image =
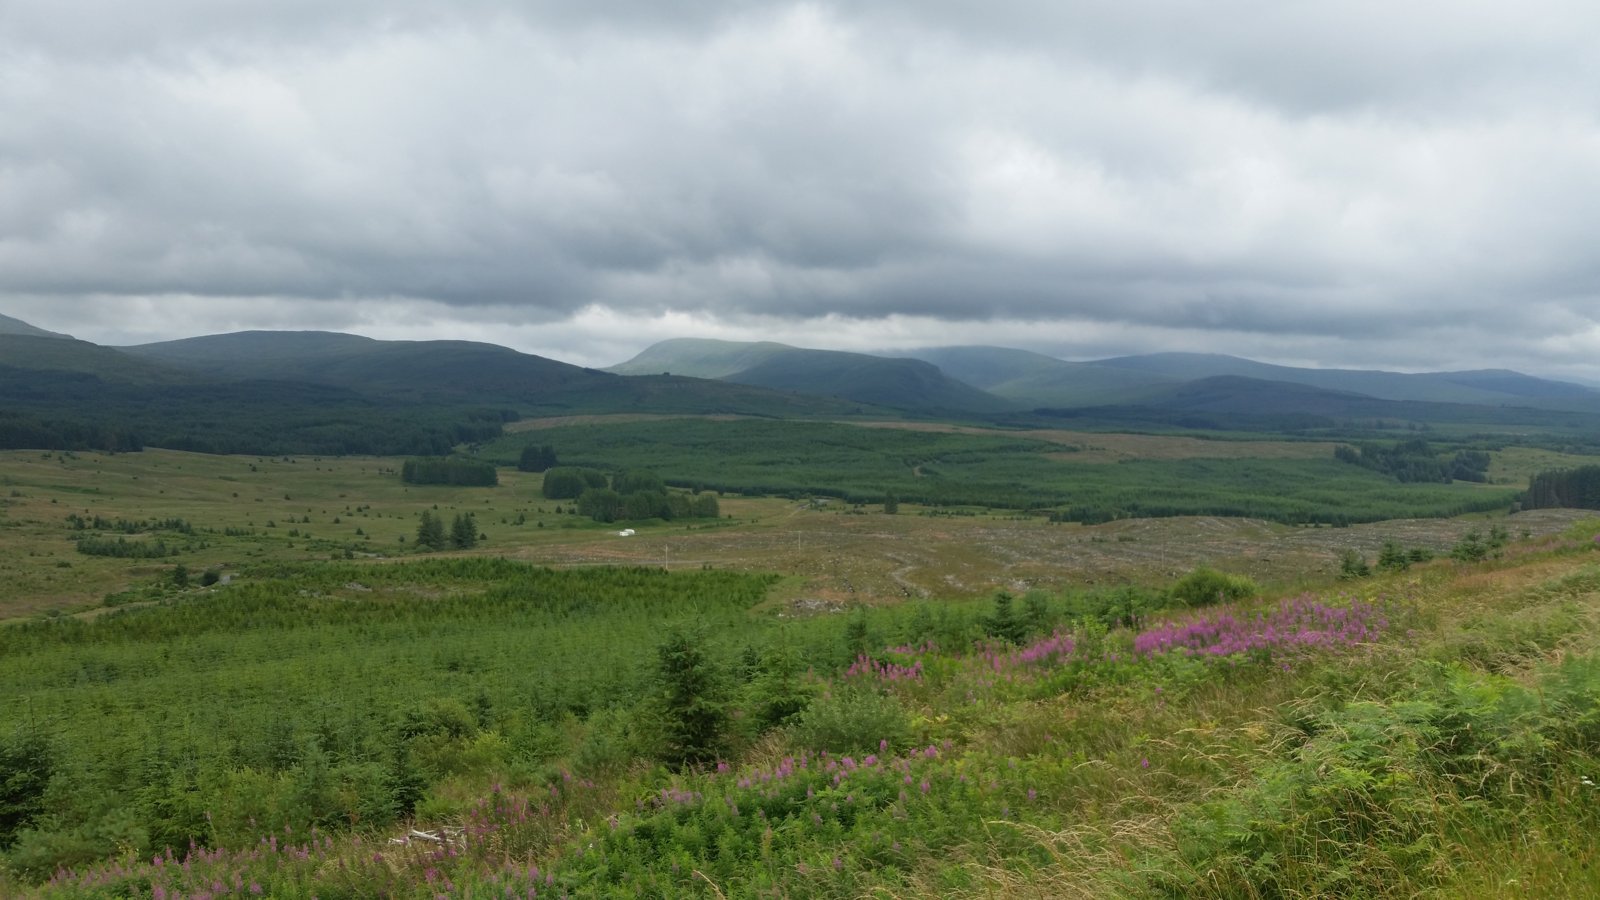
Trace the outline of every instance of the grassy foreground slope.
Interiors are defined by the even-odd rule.
[[[302,670],[288,734],[216,784],[195,776],[182,722],[220,698],[195,693],[166,712],[168,744],[123,764],[133,784],[159,770],[155,790],[125,791],[108,818],[134,797],[197,833],[197,848],[163,851],[135,829],[97,836],[116,858],[54,874],[20,867],[41,839],[25,834],[11,854],[11,893],[50,896],[468,896],[980,897],[1593,896],[1600,887],[1600,705],[1600,562],[1593,521],[1562,539],[1510,546],[1500,558],[1477,564],[1443,561],[1294,596],[1185,607],[1178,591],[1129,619],[1113,594],[1042,597],[967,606],[907,604],[859,619],[827,616],[775,626],[731,596],[700,641],[701,698],[730,714],[717,722],[721,760],[679,769],[660,764],[665,727],[651,685],[673,684],[673,643],[618,636],[616,653],[632,646],[642,692],[628,715],[574,712],[533,742],[509,723],[536,719],[533,701],[477,703],[466,690],[516,681],[497,661],[517,640],[449,622],[548,608],[576,621],[606,614],[607,602],[572,605],[521,568],[446,566],[355,575],[337,567],[309,579],[310,594],[271,585],[196,598],[66,632],[27,629],[5,655],[28,682],[101,714],[150,675],[118,666],[119,692],[48,661],[87,657],[104,673],[117,645],[168,636],[192,650],[235,633],[255,648],[297,647],[332,658],[343,644],[325,630],[338,622],[378,636],[391,629],[448,630],[437,682],[392,714],[393,740],[353,752],[343,738],[352,713],[328,703],[342,688],[331,671]],[[408,820],[358,819],[344,805],[361,803],[401,763],[438,776]],[[137,656],[123,658],[237,692],[217,676],[230,656],[198,652]],[[205,607],[231,610],[210,629]],[[797,679],[789,650],[813,668]]]

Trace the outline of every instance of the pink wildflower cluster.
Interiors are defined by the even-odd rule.
[[[132,881],[148,880],[153,900],[204,900],[226,896],[261,896],[264,892],[262,885],[251,873],[258,868],[325,860],[333,848],[332,838],[313,834],[306,843],[279,842],[276,835],[263,836],[257,846],[242,850],[198,847],[192,841],[187,851],[180,856],[168,848],[145,863],[118,860],[81,870],[60,869],[48,884],[53,888],[115,893]]]
[[[844,678],[856,678],[873,679],[886,684],[920,680],[925,672],[923,658],[937,653],[939,648],[935,642],[929,640],[917,645],[906,644],[884,648],[881,660],[865,654],[860,654],[844,674]]]
[[[877,660],[866,654],[861,654],[845,673],[845,678],[871,678],[886,683],[919,680],[923,673],[923,665],[920,659],[916,660],[909,665],[904,665],[890,660]]]
[[[1056,664],[1071,658],[1077,649],[1074,640],[1070,634],[1058,630],[1049,636],[1020,648],[1015,648],[1002,644],[979,644],[978,656],[984,667],[996,672],[1001,672],[1024,667]]]
[[[951,744],[946,740],[941,746],[933,744],[898,755],[868,754],[859,759],[852,755],[837,756],[824,752],[814,755],[808,752],[786,757],[774,767],[736,772],[721,764],[714,775],[703,776],[713,778],[735,778],[734,787],[769,798],[777,795],[773,792],[782,784],[797,776],[825,776],[833,788],[838,788],[853,775],[871,772],[895,771],[907,778],[911,777],[913,764],[937,761],[950,752]],[[657,808],[694,805],[705,801],[705,794],[700,791],[675,786],[661,789],[653,799]],[[888,753],[888,741],[879,741],[880,753]],[[808,798],[814,793],[808,789]]]
[[[1382,636],[1389,624],[1384,609],[1375,602],[1353,599],[1344,604],[1328,604],[1308,594],[1282,602],[1275,608],[1244,616],[1225,611],[1184,621],[1163,623],[1139,633],[1134,640],[1135,653],[1146,656],[1174,651],[1193,655],[1226,656],[1256,652],[1293,652],[1318,649],[1337,649],[1368,643]]]

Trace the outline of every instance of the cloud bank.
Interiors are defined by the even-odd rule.
[[[53,329],[116,343],[250,327],[349,329],[382,337],[478,337],[586,364],[609,364],[664,336],[696,334],[858,348],[992,342],[1081,357],[1161,349],[1213,350],[1289,362],[1410,368],[1504,366],[1600,379],[1600,205],[1599,10],[1574,1],[1261,4],[1257,2],[1001,3],[583,3],[150,0],[134,15],[113,0],[23,0],[0,7],[0,310]]]

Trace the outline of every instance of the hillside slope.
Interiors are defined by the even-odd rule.
[[[524,400],[568,387],[609,381],[611,376],[492,344],[457,341],[383,341],[340,333],[252,331],[192,338],[125,348],[134,356],[231,380],[270,380],[310,382],[387,396],[450,397],[473,396],[481,402]]]
[[[0,333],[0,366],[21,370],[89,374],[109,381],[150,384],[174,384],[194,381],[194,375],[150,360],[140,358],[115,349],[60,336]]]
[[[725,378],[798,348],[774,342],[740,342],[709,339],[681,338],[662,341],[650,346],[628,361],[609,367],[605,371],[623,375],[650,375],[669,374],[710,379]]]
[[[45,330],[18,319],[0,314],[0,335],[17,335],[63,339],[71,336]]]

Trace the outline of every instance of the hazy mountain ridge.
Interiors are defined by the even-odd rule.
[[[1365,370],[1294,368],[1216,354],[1160,353],[1079,363],[1012,348],[973,346],[930,348],[893,355],[810,349],[776,343],[685,339],[663,341],[605,372],[488,344],[463,341],[386,341],[342,333],[249,331],[114,348],[59,336],[45,337],[27,323],[7,318],[1,324],[15,333],[0,334],[0,367],[9,373],[11,407],[35,415],[65,415],[88,409],[131,423],[146,409],[178,417],[182,397],[205,395],[207,409],[216,406],[219,387],[248,413],[252,396],[272,395],[280,412],[297,396],[315,397],[315,406],[339,405],[399,415],[404,408],[472,411],[501,409],[527,415],[617,413],[729,414],[771,417],[832,417],[922,415],[1013,417],[1033,408],[1061,417],[1076,409],[1114,422],[1122,419],[1183,424],[1214,415],[1248,422],[1268,416],[1303,423],[1365,420],[1577,424],[1563,412],[1589,416],[1600,411],[1600,391],[1503,369],[1411,374]],[[337,388],[337,395],[264,388],[269,383]],[[95,383],[131,388],[93,389]]]
[[[633,358],[608,370],[623,373],[667,372],[696,375],[777,390],[799,392],[918,412],[983,413],[1003,411],[1013,405],[968,383],[950,377],[933,364],[921,360],[842,351],[807,349],[769,342],[736,342],[695,339],[675,339],[653,345]]]
[[[327,332],[243,332],[118,349],[76,340],[0,334],[0,448],[130,450],[142,445],[223,453],[434,454],[499,435],[503,422],[523,416],[612,413],[721,414],[801,418],[896,417],[901,413],[856,402],[680,376],[622,377],[522,353],[497,345],[456,341],[395,342]]]
[[[1500,405],[1528,405],[1559,409],[1600,410],[1600,393],[1566,382],[1553,381],[1506,370],[1409,373],[1352,369],[1316,369],[1276,365],[1220,354],[1160,353],[1098,360],[1095,365],[1155,374],[1187,382],[1222,375],[1301,384],[1332,390],[1358,393],[1385,400]]]
[[[0,314],[0,335],[17,335],[58,339],[71,339],[70,335],[53,332],[37,327],[18,319]]]
[[[1372,432],[1410,426],[1463,426],[1490,431],[1509,429],[1558,430],[1577,435],[1592,433],[1600,423],[1600,416],[1580,410],[1546,409],[1524,406],[1385,399],[1302,384],[1226,375],[1205,378],[1173,385],[1133,403],[1036,409],[1029,415],[1039,419],[1071,422],[1073,427],[1119,430],[1132,430],[1180,428],[1213,431],[1280,433],[1323,433],[1355,430]]]
[[[1157,374],[1084,362],[1072,362],[1028,351],[988,346],[956,346],[914,350],[900,354],[932,363],[952,377],[1022,405],[1054,407],[1099,405],[1135,401],[1164,386],[1177,383],[1177,379]]]
[[[652,345],[628,361],[608,367],[604,371],[622,375],[650,375],[669,374],[712,379],[722,379],[769,360],[774,356],[801,349],[775,342],[737,342],[712,339],[679,338],[662,341]]]

